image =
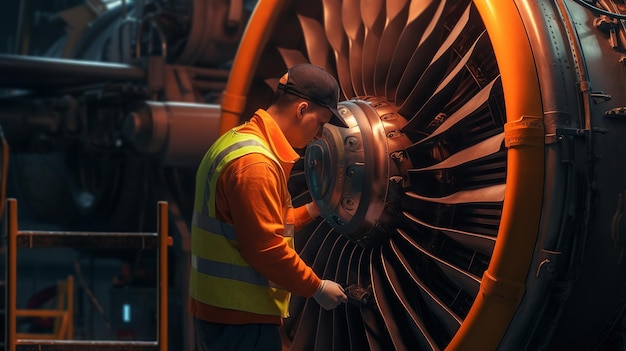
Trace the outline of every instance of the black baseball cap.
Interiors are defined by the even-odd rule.
[[[287,71],[279,80],[278,87],[286,92],[310,101],[327,108],[332,112],[331,118],[328,123],[341,127],[349,127],[339,113],[337,108],[339,96],[339,88],[338,83],[332,75],[321,67],[312,64],[304,63],[290,67]]]

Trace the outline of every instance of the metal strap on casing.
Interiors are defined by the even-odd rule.
[[[543,122],[543,118],[528,116],[522,116],[519,120],[507,123],[504,125],[505,135],[505,146],[508,148],[517,147],[527,145],[544,145],[545,139],[545,134]]]
[[[480,289],[483,295],[489,298],[495,299],[502,302],[509,303],[515,306],[518,304],[525,292],[525,285],[516,282],[497,279],[491,275],[488,271],[485,271],[482,278]]]

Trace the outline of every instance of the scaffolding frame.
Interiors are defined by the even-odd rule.
[[[7,199],[5,217],[5,236],[7,248],[6,257],[5,310],[5,343],[7,351],[110,351],[137,351],[150,350],[167,351],[168,347],[167,323],[168,317],[168,261],[167,248],[173,244],[172,238],[168,234],[168,205],[166,201],[158,201],[157,206],[157,223],[156,232],[138,233],[105,232],[23,231],[18,230],[17,199]],[[124,248],[157,249],[156,267],[157,271],[157,340],[153,341],[58,340],[17,339],[16,323],[17,319],[16,311],[17,289],[17,248],[41,248],[43,247],[92,248]]]

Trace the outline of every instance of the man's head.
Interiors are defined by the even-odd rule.
[[[332,114],[331,118],[328,123],[342,127],[348,127],[339,113],[337,108],[339,97],[339,85],[333,76],[322,68],[312,64],[297,64],[291,68],[280,78],[277,89],[281,89],[288,93],[301,97],[329,109]]]
[[[313,140],[321,137],[324,124],[329,123],[342,127],[348,127],[338,112],[337,107],[339,96],[339,85],[333,76],[322,68],[311,64],[299,64],[290,68],[280,77],[277,89],[277,95],[281,105],[287,109],[280,109],[289,115],[296,115],[296,119],[290,120],[294,123],[283,125],[283,130],[294,147],[301,148]]]

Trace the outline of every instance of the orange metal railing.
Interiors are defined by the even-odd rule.
[[[6,340],[6,351],[31,350],[79,351],[84,350],[151,350],[166,351],[168,347],[168,331],[167,327],[168,313],[168,264],[167,247],[172,245],[172,238],[168,236],[168,203],[163,201],[157,203],[157,232],[143,233],[66,232],[54,231],[18,231],[17,199],[8,199],[6,205],[5,234],[7,243],[6,262],[6,282],[5,286],[6,312],[5,316]],[[17,248],[34,248],[37,247],[79,247],[157,249],[156,267],[158,271],[157,286],[157,341],[111,341],[89,340],[61,340],[17,339],[16,327],[17,310],[16,306],[17,290]]]

